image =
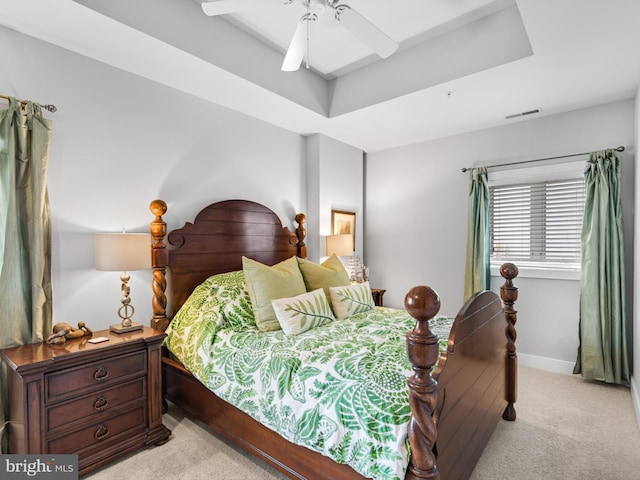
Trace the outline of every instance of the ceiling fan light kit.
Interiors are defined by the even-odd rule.
[[[286,0],[285,4],[299,3],[307,9],[307,13],[302,16],[291,40],[281,68],[284,71],[295,71],[299,69],[305,54],[308,50],[309,40],[314,26],[327,8],[332,9],[336,20],[349,31],[382,58],[386,58],[393,54],[398,48],[398,44],[379,28],[347,4],[338,3],[342,0]],[[266,0],[220,0],[201,3],[203,12],[209,16],[214,16],[228,14],[255,7],[264,6]]]

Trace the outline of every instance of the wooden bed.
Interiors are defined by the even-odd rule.
[[[518,272],[514,264],[506,264],[500,269],[506,283],[500,288],[503,304],[495,293],[488,291],[477,294],[466,302],[457,316],[451,331],[447,351],[439,358],[438,337],[430,331],[428,321],[439,312],[440,302],[436,292],[425,286],[414,287],[405,297],[406,310],[416,319],[415,329],[407,334],[407,351],[415,374],[408,379],[412,419],[408,429],[412,455],[405,479],[464,479],[469,478],[499,419],[515,420],[517,373],[516,340],[514,303],[517,298],[517,289],[512,282]],[[177,311],[196,287],[212,274],[242,270],[242,255],[272,266],[294,255],[306,258],[304,215],[296,215],[297,226],[295,233],[282,226],[280,219],[269,208],[250,201],[234,200],[215,203],[204,208],[193,221],[167,234],[167,226],[162,217],[168,206],[161,200],[154,200],[149,208],[156,218],[151,222],[153,279],[153,328],[164,331],[169,324],[171,316],[167,314],[167,285],[173,313]],[[348,466],[336,463],[320,454],[291,443],[212,393],[182,366],[166,352],[163,358],[163,390],[166,398],[219,433],[293,479],[320,479],[353,480],[364,478]],[[433,375],[430,370],[438,363]]]

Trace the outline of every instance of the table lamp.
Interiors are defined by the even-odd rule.
[[[111,331],[117,333],[125,333],[144,328],[142,324],[136,323],[131,320],[135,310],[131,303],[129,282],[130,276],[127,272],[151,268],[151,238],[149,234],[143,233],[126,233],[96,233],[95,238],[95,269],[102,271],[119,271],[123,272],[121,276],[122,304],[118,310],[118,316],[122,319],[121,324],[109,326]]]
[[[334,254],[339,257],[342,256],[349,256],[353,255],[354,247],[353,242],[353,238],[351,234],[337,234],[326,236],[326,256],[330,256]]]
[[[355,283],[361,283],[369,279],[368,269],[363,263],[359,256],[354,255],[354,249],[353,238],[351,234],[336,234],[326,236],[326,243],[325,247],[327,256],[334,254],[338,256],[349,256],[347,263],[347,270],[351,281]]]

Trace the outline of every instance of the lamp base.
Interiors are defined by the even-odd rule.
[[[132,322],[133,323],[129,326],[122,326],[121,324],[113,325],[110,326],[110,331],[120,334],[129,332],[139,330],[143,328],[143,325],[138,323]]]

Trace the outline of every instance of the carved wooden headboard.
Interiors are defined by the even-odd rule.
[[[258,203],[242,200],[221,201],[207,206],[198,213],[193,223],[188,222],[181,228],[172,231],[167,235],[167,226],[162,217],[167,211],[167,204],[161,200],[154,200],[149,207],[155,218],[150,225],[150,231],[153,238],[152,253],[153,278],[152,282],[153,296],[152,302],[153,314],[151,325],[155,329],[164,331],[169,324],[171,316],[167,314],[167,267],[169,268],[171,284],[169,293],[173,312],[177,311],[196,287],[211,275],[242,269],[242,255],[271,266],[295,255],[306,258],[306,247],[304,240],[306,233],[304,225],[306,218],[304,214],[297,214],[295,220],[298,225],[295,233],[284,227],[276,214],[268,208]],[[165,237],[173,248],[166,248]]]

